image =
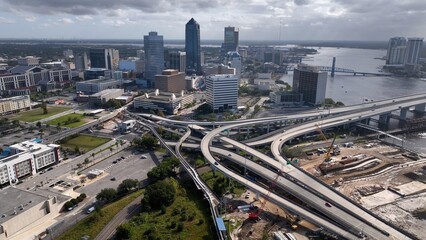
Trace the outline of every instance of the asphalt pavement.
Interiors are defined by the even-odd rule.
[[[126,179],[137,179],[141,181],[147,179],[147,173],[154,167],[159,164],[159,157],[153,153],[134,153],[128,149],[114,155],[83,171],[82,174],[87,174],[90,170],[97,169],[105,171],[104,174],[98,177],[91,183],[76,190],[78,193],[85,193],[90,196],[95,196],[102,188],[117,188],[122,181]],[[146,155],[146,159],[141,158],[142,155]],[[116,180],[110,180],[114,178]]]

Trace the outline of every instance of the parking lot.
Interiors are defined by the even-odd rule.
[[[155,166],[159,163],[159,158],[160,154],[148,153],[136,153],[129,150],[125,150],[83,171],[83,175],[87,175],[92,170],[97,169],[105,172],[101,175],[88,181],[86,185],[75,191],[82,193],[86,193],[87,195],[94,196],[103,188],[117,188],[122,181],[126,179],[134,179],[143,180],[147,178],[147,173]],[[142,158],[142,154],[147,157],[144,159]]]

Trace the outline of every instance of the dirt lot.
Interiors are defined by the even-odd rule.
[[[319,166],[325,160],[325,154],[309,156],[309,158],[301,159],[301,166],[306,170],[317,176],[325,182],[334,186],[338,190],[371,210],[387,220],[416,235],[421,239],[426,239],[426,231],[423,229],[426,224],[426,217],[415,212],[426,212],[426,159],[421,159],[416,161],[408,157],[406,152],[395,148],[391,146],[381,144],[377,142],[370,142],[363,144],[359,144],[349,148],[340,148],[341,154],[332,158],[330,162],[323,165],[321,170]],[[354,161],[353,166],[346,168],[351,170],[347,171],[332,167],[338,166],[342,166],[341,161],[343,156],[362,156],[360,160]],[[333,170],[324,175],[324,169],[329,170],[330,168]],[[375,164],[368,165],[370,162]]]

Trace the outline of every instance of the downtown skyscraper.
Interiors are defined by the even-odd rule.
[[[188,22],[185,27],[185,40],[186,62],[186,74],[191,75],[193,74],[202,75],[201,62],[201,58],[200,35],[200,26],[192,17]]]
[[[145,35],[144,38],[145,64],[145,79],[153,81],[156,75],[161,73],[164,68],[164,43],[163,36],[157,34],[157,32],[149,32],[149,35]]]
[[[237,28],[229,26],[224,28],[224,42],[222,46],[222,51],[223,49],[224,54],[226,54],[231,51],[238,51],[239,39],[239,32],[238,28]]]

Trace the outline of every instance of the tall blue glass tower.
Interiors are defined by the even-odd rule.
[[[200,26],[192,17],[188,22],[185,27],[185,40],[186,62],[186,74],[191,75],[193,74],[202,75],[201,62],[200,36]]]

